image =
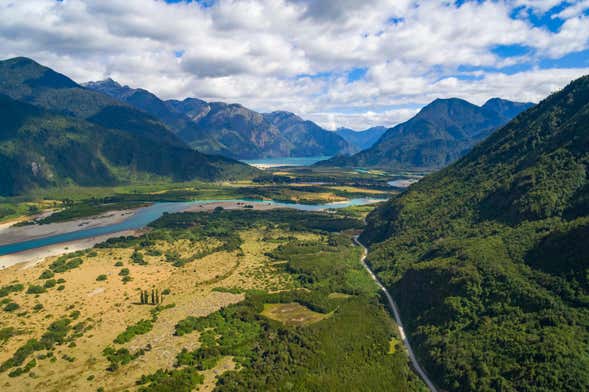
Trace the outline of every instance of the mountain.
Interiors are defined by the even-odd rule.
[[[0,93],[7,95],[13,99],[29,103],[62,114],[85,119],[95,124],[107,127],[112,127],[132,133],[139,134],[154,141],[171,144],[180,147],[186,145],[182,141],[152,116],[122,103],[104,94],[84,88],[65,76],[39,64],[29,58],[19,57],[0,62]]]
[[[294,148],[291,152],[293,156],[330,156],[340,154],[351,153],[354,149],[345,139],[333,132],[325,130],[313,122],[304,120],[292,113],[283,111],[275,111],[275,112],[264,114],[264,118],[271,124],[278,128],[281,134],[293,144]]]
[[[84,88],[65,76],[26,58],[16,58],[0,62],[0,160],[4,175],[0,180],[0,195],[13,195],[25,193],[33,188],[68,184],[89,185],[112,185],[129,182],[139,178],[157,178],[181,181],[196,179],[211,180],[253,176],[257,171],[253,168],[229,159],[201,154],[191,149],[156,119],[107,96]]]
[[[249,159],[263,157],[279,157],[290,156],[295,146],[281,134],[278,128],[267,122],[263,115],[237,104],[228,104],[220,102],[207,103],[206,112],[197,123],[197,131],[188,133],[180,133],[181,137],[194,148],[200,151],[214,152],[239,159]]]
[[[367,149],[373,146],[387,130],[387,128],[383,126],[377,126],[360,131],[356,131],[348,128],[340,128],[336,130],[336,134],[337,134],[343,138],[354,147],[359,151]]]
[[[532,391],[589,390],[589,169],[589,76],[584,76],[520,115],[486,139],[453,165],[425,178],[369,215],[368,225],[361,238],[370,246],[369,263],[397,299],[410,338],[422,363],[441,389],[455,391],[522,390]]]
[[[376,167],[402,169],[437,169],[445,166],[462,156],[474,145],[482,140],[494,130],[503,125],[516,114],[533,105],[496,99],[491,100],[481,107],[457,98],[437,99],[423,108],[419,113],[409,120],[390,129],[370,148],[349,157],[340,156],[318,163],[323,166],[366,167]]]
[[[206,153],[212,153],[240,159],[248,159],[270,157],[303,156],[327,156],[350,153],[355,151],[345,140],[309,121],[305,121],[291,113],[281,112],[262,114],[238,104],[229,104],[221,102],[207,102],[194,98],[188,98],[182,101],[176,100],[163,101],[153,94],[143,89],[133,89],[127,86],[123,86],[110,79],[97,82],[90,82],[84,85],[90,89],[101,92],[152,115],[167,125],[169,129],[196,150]]]
[[[189,131],[196,127],[193,120],[178,110],[170,103],[163,101],[149,91],[142,89],[133,89],[127,86],[122,86],[110,78],[100,82],[89,82],[82,85],[88,89],[102,93],[123,102],[152,116],[159,120],[169,128],[174,133],[179,133]]]

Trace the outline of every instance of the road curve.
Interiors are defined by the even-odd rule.
[[[392,311],[397,324],[400,337],[407,350],[411,362],[415,370],[432,392],[438,392],[437,388],[429,378],[418,362],[415,356],[409,341],[404,331],[403,324],[397,306],[389,292],[379,280],[370,268],[366,263],[366,259],[368,251],[366,247],[358,240],[358,236],[354,236],[354,242],[363,249],[363,253],[360,259],[361,263],[386,296],[388,303]]]

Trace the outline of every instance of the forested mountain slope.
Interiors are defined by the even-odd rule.
[[[0,195],[7,196],[22,194],[35,188],[73,184],[84,186],[110,186],[142,179],[166,179],[176,181],[186,181],[196,179],[209,180],[238,178],[256,173],[254,168],[221,157],[204,155],[185,147],[156,143],[139,135],[102,127],[77,118],[57,114],[32,105],[17,101],[0,94],[0,154],[0,165],[2,172],[0,179]]]
[[[589,75],[577,80],[522,114],[492,135],[458,162],[424,179],[370,214],[362,240],[371,245],[369,262],[396,297],[418,355],[428,371],[442,388],[454,391],[486,391],[490,390],[521,391],[589,390]]]
[[[0,179],[0,195],[14,195],[24,193],[34,188],[70,184],[86,186],[105,186],[131,182],[138,179],[153,178],[180,181],[197,179],[210,180],[250,177],[257,173],[256,169],[232,160],[216,156],[207,156],[191,149],[156,119],[100,93],[85,89],[66,77],[29,59],[16,58],[0,62],[0,159],[3,175]]]
[[[374,167],[400,169],[437,169],[446,166],[462,156],[473,146],[485,138],[494,130],[508,122],[515,115],[532,104],[522,104],[494,98],[481,107],[457,98],[450,99],[437,99],[425,107],[411,119],[388,130],[372,147],[349,157],[342,156],[319,163],[323,166],[358,167]]]
[[[347,154],[355,151],[348,142],[334,132],[327,131],[311,121],[305,121],[292,113],[278,112],[262,114],[238,104],[229,104],[222,102],[207,102],[194,98],[188,98],[182,101],[174,100],[163,101],[149,91],[122,86],[113,80],[106,80],[84,84],[90,89],[101,92],[128,104],[153,116],[167,125],[170,130],[195,149],[201,152],[218,154],[239,159],[248,159],[269,157],[306,156],[330,156],[338,154]]]

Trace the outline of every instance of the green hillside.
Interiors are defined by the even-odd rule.
[[[84,186],[106,186],[129,182],[138,179],[153,179],[183,181],[195,179],[211,180],[252,175],[258,171],[250,167],[224,158],[204,155],[185,147],[155,142],[138,134],[101,127],[83,120],[50,112],[35,106],[14,100],[4,95],[0,95],[0,111],[4,114],[0,118],[0,165],[3,169],[3,175],[0,179],[0,195],[7,196],[25,193],[33,188],[74,184]]]
[[[318,164],[322,166],[353,167],[368,167],[429,170],[442,168],[455,161],[466,153],[469,149],[489,135],[492,131],[505,124],[521,111],[531,106],[531,104],[512,102],[496,98],[489,100],[484,106],[478,106],[458,98],[437,99],[426,106],[411,119],[386,131],[372,147],[351,156],[338,156]]]
[[[371,245],[369,262],[397,299],[411,339],[422,362],[441,388],[456,391],[581,391],[589,388],[589,75],[578,80],[517,117],[453,165],[424,179],[371,214],[361,239]]]
[[[207,102],[193,98],[187,98],[182,101],[174,100],[163,101],[145,89],[135,89],[121,85],[110,79],[102,81],[85,83],[86,88],[105,94],[153,116],[165,124],[170,130],[196,150],[209,154],[217,154],[238,159],[250,159],[268,157],[328,156],[351,153],[355,150],[348,142],[334,132],[327,131],[311,121],[306,121],[290,112],[277,112],[262,114],[238,104],[229,104],[221,102]]]

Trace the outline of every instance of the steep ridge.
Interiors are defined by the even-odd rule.
[[[306,121],[292,113],[283,111],[271,112],[263,116],[267,121],[279,129],[281,135],[293,144],[292,156],[330,156],[340,154],[350,153],[354,151],[348,142],[334,132],[327,131],[311,121]]]
[[[229,159],[201,154],[191,149],[156,119],[100,93],[83,88],[65,76],[25,58],[17,58],[0,62],[0,104],[3,114],[0,119],[0,161],[5,174],[0,181],[0,195],[12,195],[24,193],[34,188],[69,184],[107,186],[148,178],[181,181],[196,179],[209,180],[251,177],[257,173],[256,169]]]
[[[218,154],[239,159],[247,159],[271,157],[302,156],[329,156],[354,152],[349,143],[339,136],[322,128],[310,121],[305,121],[291,113],[281,112],[262,114],[238,104],[229,104],[221,102],[207,102],[194,98],[187,98],[183,101],[175,100],[163,101],[149,91],[122,86],[113,80],[108,79],[104,81],[85,83],[86,87],[106,94],[120,101],[128,104],[155,117],[167,125],[169,129],[195,149],[202,152]]]
[[[361,239],[370,244],[369,263],[396,299],[420,361],[441,388],[456,391],[511,390],[548,391],[589,389],[589,213],[589,76],[585,76],[528,110],[489,137],[458,162],[422,180],[372,213]]]
[[[87,89],[65,76],[39,64],[29,58],[19,57],[0,62],[0,93],[7,95],[13,99],[25,102],[62,114],[82,118],[101,126],[110,127],[114,125],[120,130],[141,135],[157,142],[162,142],[179,146],[186,146],[183,142],[152,116],[122,103],[104,94]]]
[[[437,99],[425,107],[411,119],[388,130],[373,146],[350,157],[338,156],[318,164],[324,166],[357,167],[376,167],[400,169],[438,169],[449,164],[465,154],[471,147],[483,139],[496,129],[510,120],[512,115],[531,106],[531,104],[522,104],[498,99],[492,100],[480,107],[458,98]]]

